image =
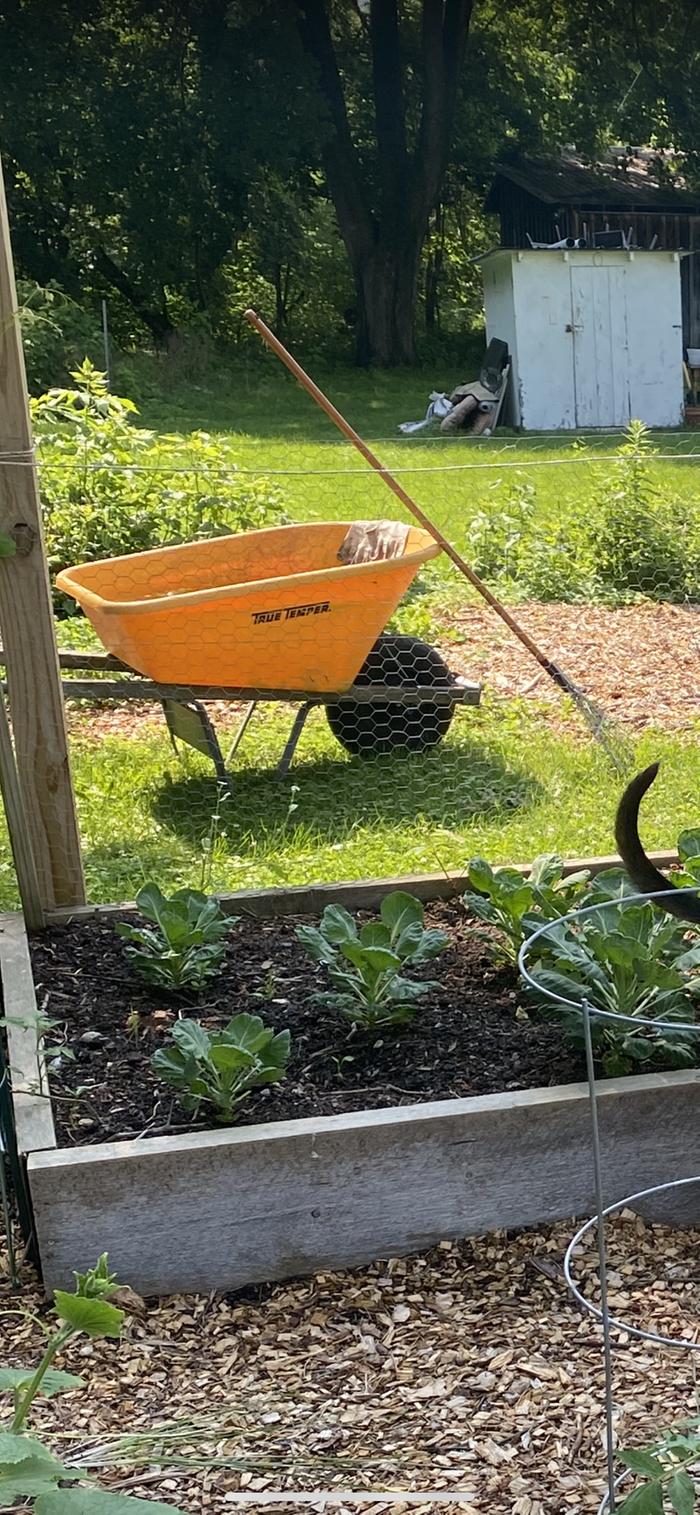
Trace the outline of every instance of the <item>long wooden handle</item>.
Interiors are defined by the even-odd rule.
[[[567,692],[571,692],[571,683],[564,673],[548,658],[434,523],[394,477],[255,311],[247,308],[243,316],[258,332],[264,341],[334,423],[377,473],[409,512],[434,539],[463,575],[551,677]]]

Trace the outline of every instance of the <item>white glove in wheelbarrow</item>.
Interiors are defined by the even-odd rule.
[[[339,562],[345,565],[352,565],[394,558],[403,555],[410,526],[402,522],[389,520],[378,521],[357,521],[351,525],[341,545],[337,555]]]

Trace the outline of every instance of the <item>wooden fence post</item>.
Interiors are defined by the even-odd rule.
[[[28,929],[34,931],[41,929],[45,923],[41,895],[22,793],[16,768],[15,757],[5,703],[4,693],[0,689],[0,790],[2,794],[24,918]]]
[[[0,532],[16,541],[16,556],[0,559],[0,623],[6,659],[8,692],[17,764],[43,907],[84,903],[85,893],[78,828],[71,777],[63,700],[53,621],[49,579],[45,553],[26,384],[2,166],[0,162]]]

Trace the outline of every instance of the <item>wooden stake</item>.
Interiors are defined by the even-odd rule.
[[[22,793],[17,772],[14,752],[6,710],[4,695],[0,691],[0,784],[23,911],[27,928],[32,931],[40,929],[45,925],[41,896]]]
[[[42,527],[22,349],[4,183],[0,163],[0,532],[15,540],[17,556],[0,559],[0,623],[7,662],[7,681],[17,766],[42,903],[46,908],[83,903],[85,895],[79,836],[71,778],[65,720]]]

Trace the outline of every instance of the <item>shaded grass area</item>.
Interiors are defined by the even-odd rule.
[[[621,783],[599,751],[573,727],[554,734],[545,712],[529,702],[487,702],[481,710],[458,713],[447,740],[430,754],[365,761],[349,759],[331,736],[320,711],[311,716],[290,776],[281,782],[274,771],[289,726],[290,712],[278,706],[257,716],[236,759],[234,794],[222,796],[207,761],[188,751],[176,758],[165,735],[155,731],[139,740],[110,736],[98,742],[81,732],[72,741],[73,762],[90,899],[99,902],[131,898],[147,877],[169,887],[184,885],[224,890],[465,868],[470,857],[480,853],[495,861],[529,861],[540,851],[556,850],[568,856],[613,852],[612,821]],[[639,763],[663,759],[662,776],[645,809],[644,836],[650,847],[674,846],[679,830],[695,821],[700,779],[700,748],[692,733],[673,736],[647,731],[638,747]],[[3,904],[15,902],[10,867],[0,873]]]

